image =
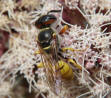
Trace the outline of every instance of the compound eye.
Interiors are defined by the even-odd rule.
[[[52,37],[52,30],[50,29],[46,29],[42,31],[41,31],[38,36],[38,39],[40,43],[48,42]]]

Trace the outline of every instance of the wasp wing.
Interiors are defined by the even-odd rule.
[[[45,70],[46,76],[46,80],[48,85],[55,94],[58,94],[60,90],[57,88],[61,86],[59,85],[60,83],[60,76],[58,79],[58,73],[55,67],[56,65],[60,66],[57,64],[58,55],[57,57],[57,51],[56,46],[57,48],[55,41],[51,44],[52,50],[51,48],[51,53],[49,54],[46,53],[39,45],[38,43],[39,50],[41,53],[42,62]],[[56,55],[56,59],[55,57]]]

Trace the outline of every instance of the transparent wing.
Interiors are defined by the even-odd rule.
[[[56,69],[55,66],[59,66],[57,63],[58,58],[57,51],[57,47],[55,41],[53,41],[51,45],[52,49],[51,48],[51,53],[49,54],[45,53],[43,49],[38,45],[39,47],[39,49],[41,53],[42,62],[45,69],[46,76],[46,80],[51,90],[56,94],[58,94],[60,90],[61,89],[59,89],[61,85],[60,84],[61,79],[59,75],[60,75]]]

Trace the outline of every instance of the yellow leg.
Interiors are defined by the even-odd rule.
[[[86,48],[81,50],[82,49],[78,49],[68,48],[62,48],[63,53],[64,52],[68,50],[73,51],[71,52],[78,51],[82,52],[87,51],[85,50],[89,47],[87,46]],[[77,68],[81,70],[82,70],[82,69],[81,65],[77,64],[76,61],[75,61],[72,59],[68,59],[68,62],[71,63]],[[76,54],[75,53],[75,55],[76,55]]]
[[[77,68],[81,70],[82,70],[82,69],[81,65],[77,64],[73,59],[68,59],[68,62],[72,64]]]
[[[54,40],[57,36],[55,32],[54,31],[53,35]]]
[[[40,50],[37,50],[37,52],[36,50],[34,54],[36,55],[37,54],[41,54]]]
[[[38,65],[37,63],[37,68],[43,68],[43,63],[41,61]]]
[[[64,52],[68,50],[73,51],[71,52],[78,51],[85,51],[87,49],[80,50],[82,49],[78,49],[68,48],[62,48],[63,53]]]
[[[43,68],[43,63],[41,61],[38,65],[37,63],[37,68]],[[37,52],[36,50],[34,54],[36,55],[37,54],[41,54],[40,50],[37,50]]]

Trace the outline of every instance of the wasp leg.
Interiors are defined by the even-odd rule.
[[[61,48],[61,51],[64,52],[65,52],[69,50],[75,53],[74,54],[76,57],[76,55],[75,51],[82,52],[87,51],[85,50],[89,47],[87,47],[84,49],[76,49],[70,48],[64,47],[66,48]]]
[[[37,68],[43,68],[43,63],[41,62],[35,66],[37,66]]]
[[[71,52],[78,51],[82,52],[86,51],[87,48],[83,49],[79,49],[67,48],[62,48],[63,53],[64,52],[68,50],[73,51]]]
[[[37,54],[41,54],[40,50],[37,50],[37,52],[36,50],[34,54],[36,55]]]
[[[36,64],[37,68],[43,68],[43,63],[41,62],[38,64]],[[36,55],[37,54],[41,54],[40,50],[37,50],[37,52],[36,50],[34,54]]]
[[[66,30],[70,29],[69,28],[68,25],[64,25],[64,26],[59,33],[60,34],[62,34],[66,32]]]
[[[54,31],[53,36],[53,38],[56,39],[57,37],[56,33]]]
[[[72,64],[77,68],[81,70],[82,70],[82,69],[81,65],[77,64],[75,60],[71,59],[68,59],[68,62]]]
[[[47,13],[48,14],[53,13],[57,13],[62,11],[60,10],[52,10]]]

